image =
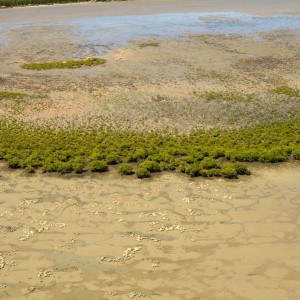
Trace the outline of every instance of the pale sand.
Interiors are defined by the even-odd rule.
[[[0,297],[7,299],[129,299],[137,298],[154,299],[211,299],[296,300],[300,298],[300,247],[299,236],[300,188],[299,184],[300,164],[287,164],[258,168],[254,175],[233,181],[220,179],[210,180],[200,179],[192,180],[185,176],[167,173],[144,181],[133,178],[122,178],[113,172],[109,174],[72,177],[41,175],[22,175],[23,171],[8,171],[1,163],[0,194]]]

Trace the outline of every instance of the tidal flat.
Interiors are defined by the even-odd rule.
[[[299,224],[300,165],[286,163],[279,165],[257,165],[254,174],[235,181],[224,179],[191,179],[183,175],[164,173],[151,179],[141,180],[122,177],[115,172],[80,176],[51,176],[47,174],[29,175],[20,170],[12,171],[1,163],[0,192],[0,234],[1,240],[0,263],[0,294],[3,299],[108,299],[250,299],[299,299],[300,261]]]
[[[300,95],[300,30],[299,5],[294,1],[272,1],[241,3],[234,1],[156,1],[152,0],[16,8],[0,10],[0,251],[0,298],[9,299],[246,299],[299,299],[299,223]]]

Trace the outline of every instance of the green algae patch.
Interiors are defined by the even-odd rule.
[[[63,62],[54,62],[34,63],[27,63],[20,66],[24,69],[31,70],[39,70],[60,69],[73,69],[80,68],[84,66],[89,67],[100,65],[102,65],[106,63],[106,59],[96,58],[86,58],[88,59],[80,60],[71,60]]]

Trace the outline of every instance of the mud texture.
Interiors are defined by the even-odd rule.
[[[1,238],[0,269],[0,294],[3,299],[129,299],[137,298],[162,299],[299,299],[300,269],[299,217],[300,171],[299,164],[286,164],[273,167],[257,167],[257,171],[253,176],[236,181],[199,179],[193,180],[174,174],[165,174],[146,181],[127,179],[114,174],[70,178],[44,175],[23,175],[22,171],[7,171],[1,164],[0,192],[0,234]]]

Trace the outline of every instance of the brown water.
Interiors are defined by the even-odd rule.
[[[52,176],[40,174],[27,176],[20,171],[8,171],[2,164],[0,171],[0,298],[7,299],[210,299],[300,299],[300,243],[299,239],[300,185],[300,164],[284,164],[280,165],[258,167],[252,176],[235,180],[213,179],[191,179],[185,176],[171,173],[159,175],[150,180],[141,180],[121,177],[113,172],[103,175],[86,175],[79,177]]]

